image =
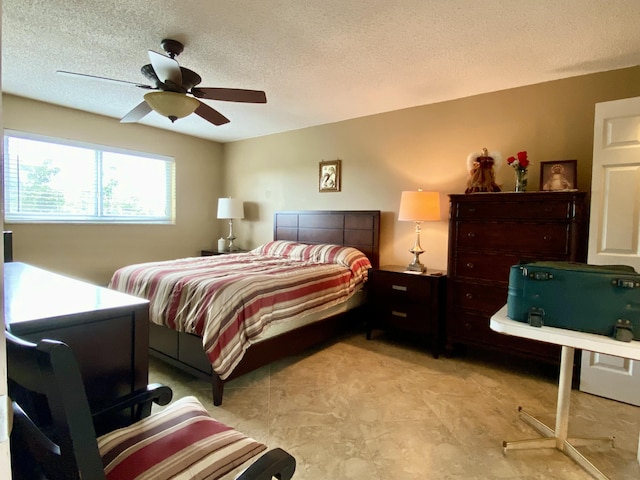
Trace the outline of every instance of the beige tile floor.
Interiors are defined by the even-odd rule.
[[[396,341],[379,331],[370,342],[364,338],[364,332],[356,331],[301,356],[277,362],[228,383],[222,407],[212,406],[209,383],[185,374],[155,359],[151,361],[150,380],[167,384],[174,389],[175,398],[190,394],[198,397],[216,418],[273,447],[282,447],[298,459],[295,480],[496,479],[587,479],[592,478],[560,452],[553,450],[502,451],[502,441],[535,438],[539,435],[520,420],[517,411],[519,405],[553,427],[557,390],[557,369],[536,367],[522,361],[493,358],[481,352],[470,352],[450,358],[433,359],[429,352],[404,341]],[[640,479],[640,467],[636,460],[640,422],[640,408],[597,397],[572,390],[569,436],[616,436],[616,447],[584,447],[579,449],[611,479]],[[233,478],[238,470],[224,478]]]

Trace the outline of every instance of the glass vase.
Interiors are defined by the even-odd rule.
[[[528,181],[527,174],[528,173],[526,169],[515,169],[515,192],[526,192],[527,184]]]

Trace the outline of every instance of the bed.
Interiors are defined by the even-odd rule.
[[[284,357],[296,354],[330,339],[349,328],[358,318],[358,313],[366,301],[366,291],[362,288],[367,275],[356,272],[379,265],[379,233],[380,211],[284,211],[275,213],[273,240],[247,253],[230,254],[212,257],[199,257],[128,266],[115,272],[110,287],[150,299],[150,324],[149,344],[152,355],[196,376],[211,378],[213,405],[221,405],[225,382]],[[213,296],[201,286],[177,289],[175,285],[190,285],[195,277],[224,286],[216,292],[224,292],[228,301],[216,304],[214,315],[225,317],[228,309],[236,314],[241,308],[243,319],[242,333],[230,328],[217,330],[199,324],[204,311],[211,315],[213,305],[200,300]],[[263,295],[264,291],[257,291],[262,280],[250,270],[260,260],[259,270],[278,272],[278,276],[269,278],[269,288],[287,301],[287,308],[273,311],[268,304],[263,311],[253,305],[252,300]],[[165,277],[172,277],[169,300],[155,300],[154,290],[167,290]],[[184,321],[160,321],[154,313],[172,310]],[[292,275],[301,275],[307,286],[294,287],[309,294],[297,293],[293,297]],[[329,308],[322,307],[310,296],[310,291],[322,293],[329,302]],[[311,259],[315,265],[305,264],[301,273],[288,264]],[[349,286],[338,286],[338,277],[348,282]],[[174,267],[185,272],[183,278],[174,273]],[[229,306],[241,297],[238,308]],[[192,301],[194,291],[198,292],[198,301]],[[261,323],[263,317],[269,319],[267,327]]]

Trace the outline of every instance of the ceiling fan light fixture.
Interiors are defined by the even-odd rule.
[[[148,93],[144,95],[144,99],[151,108],[161,115],[167,117],[173,122],[177,119],[186,117],[194,112],[200,104],[199,100],[181,93],[162,91]]]

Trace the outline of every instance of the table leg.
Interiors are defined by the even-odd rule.
[[[569,415],[571,389],[575,349],[571,347],[563,346],[561,354],[561,361],[559,379],[559,384],[556,414],[555,432],[556,440],[556,447],[562,451],[567,438]]]
[[[602,443],[613,445],[613,438],[574,439],[567,438],[571,389],[575,348],[563,346],[562,351],[556,414],[555,431],[519,407],[520,418],[533,428],[545,438],[540,438],[507,442],[503,442],[503,451],[518,449],[530,449],[555,448],[561,451],[577,463],[594,477],[599,480],[607,480],[609,479],[579,452],[575,449],[574,445],[581,446]],[[638,460],[640,461],[640,444],[639,446]]]

